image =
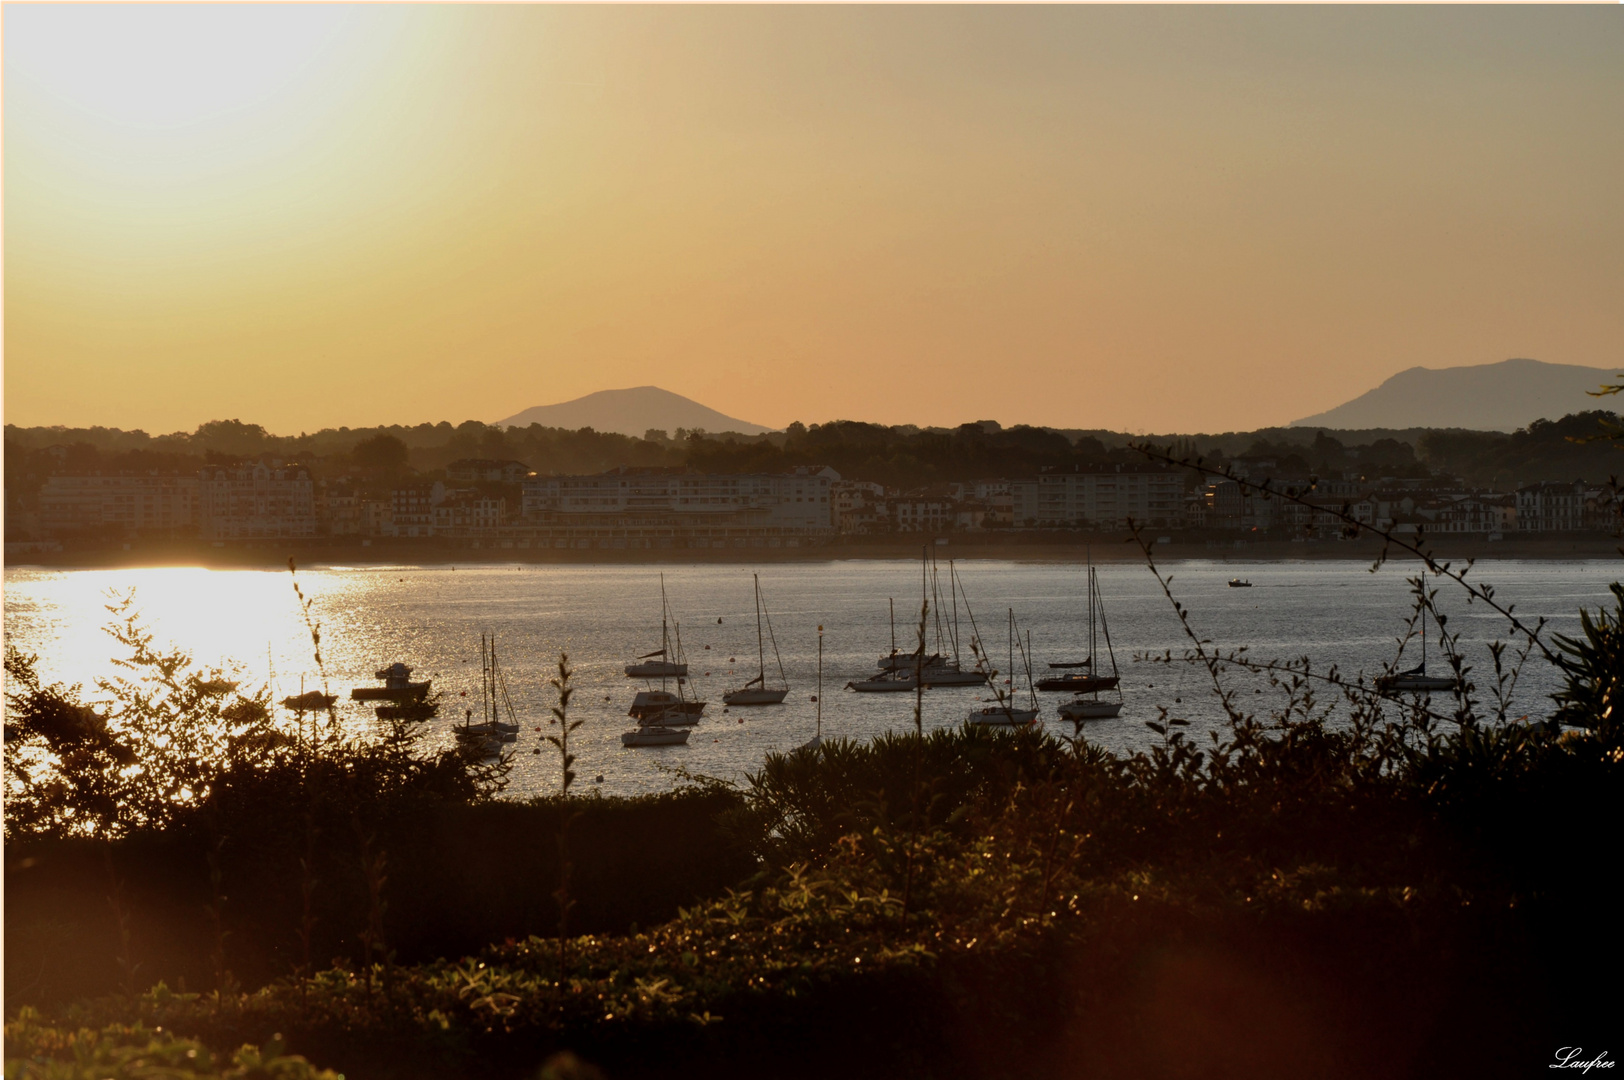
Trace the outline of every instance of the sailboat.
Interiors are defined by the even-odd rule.
[[[498,751],[502,743],[516,741],[520,725],[513,721],[514,713],[504,676],[500,668],[495,644],[494,635],[482,634],[480,647],[482,679],[481,694],[481,722],[474,722],[471,708],[466,711],[464,723],[453,725],[453,735],[464,745],[490,752]],[[501,711],[505,704],[509,720],[501,720]]]
[[[1008,612],[1009,662],[1009,694],[1006,699],[1000,692],[998,702],[970,712],[969,719],[972,724],[1014,726],[1030,724],[1036,721],[1039,713],[1032,677],[1030,661],[1027,650],[1023,647],[1022,652],[1031,706],[1028,710],[1015,707],[1014,654],[1018,639],[1012,607]]]
[[[948,660],[938,654],[921,665],[919,678],[930,688],[985,685],[989,675],[978,665],[976,669],[967,671],[962,668],[960,653],[960,639],[958,619],[958,602],[961,582],[950,559],[949,570],[952,615],[946,626],[953,653],[953,660]],[[938,613],[937,628],[938,645],[940,646],[942,630],[939,578],[933,561],[930,578],[936,595]],[[966,595],[965,608],[972,623],[972,640],[977,641],[973,616]]]
[[[671,651],[669,607],[662,573],[660,577],[662,606],[661,629],[661,649],[637,657],[637,662],[625,667],[625,676],[637,678],[654,678],[687,677],[689,667]]]
[[[912,652],[899,652],[896,643],[894,597],[889,601],[891,616],[891,652],[886,656],[881,658],[878,664],[879,672],[867,678],[847,683],[845,688],[859,692],[913,692],[918,686],[917,677],[924,667],[935,663],[941,659],[938,654],[925,655],[923,643]]]
[[[690,727],[698,723],[707,703],[689,698],[685,692],[687,680],[683,675],[676,675],[676,692],[666,689],[666,677],[661,676],[661,688],[644,690],[635,694],[627,715],[637,720],[639,727],[646,734],[630,741],[623,736],[623,745],[665,745],[686,741],[686,732],[680,740],[673,734],[665,734],[669,729]],[[677,659],[674,665],[686,673],[687,665],[681,661],[682,649],[679,624],[671,620],[669,632],[663,622],[661,635],[669,642],[674,642],[674,649],[669,653]]]
[[[1420,619],[1421,663],[1413,668],[1379,677],[1375,681],[1376,690],[1383,693],[1399,693],[1406,692],[1422,693],[1454,691],[1458,684],[1454,677],[1427,676],[1426,671],[1427,654],[1426,613],[1423,609]]]
[[[912,652],[903,653],[898,651],[896,644],[894,598],[890,598],[891,652],[880,660],[877,665],[881,671],[912,671],[919,667],[937,663],[942,659],[939,654],[925,655],[923,643]]]
[[[1103,621],[1103,606],[1099,598],[1096,572],[1089,559],[1087,569],[1088,594],[1087,599],[1089,626],[1088,636],[1089,654],[1082,660],[1049,665],[1052,667],[1082,668],[1086,671],[1069,671],[1065,674],[1051,676],[1038,681],[1035,688],[1045,691],[1069,691],[1077,693],[1095,693],[1116,688],[1121,680],[1112,654],[1112,675],[1101,675],[1096,668],[1098,625]],[[1106,637],[1109,652],[1108,631]]]
[[[1090,661],[1097,655],[1096,615],[1099,630],[1103,633],[1112,672],[1110,676],[1099,675],[1091,670],[1089,674],[1067,676],[1085,684],[1074,686],[1078,696],[1060,706],[1057,711],[1061,718],[1077,723],[1088,720],[1117,718],[1123,706],[1119,675],[1103,607],[1096,569],[1090,564],[1088,568],[1090,607]],[[1113,689],[1117,690],[1117,700],[1102,700],[1099,693]]]
[[[755,595],[758,630],[758,676],[740,688],[729,691],[722,696],[724,704],[731,706],[775,704],[782,704],[788,692],[787,680],[784,675],[781,658],[771,626],[770,615],[766,615],[766,639],[762,638],[764,610],[759,583],[759,575],[753,575],[755,582]],[[772,640],[779,673],[779,685],[783,688],[769,688],[765,682],[764,648],[766,640]]]

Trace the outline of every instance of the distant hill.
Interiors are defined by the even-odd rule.
[[[673,436],[677,428],[692,430],[699,428],[711,433],[732,432],[754,436],[773,429],[727,416],[685,397],[654,386],[636,388],[600,391],[568,402],[532,407],[496,423],[500,427],[527,427],[532,424],[573,430],[589,427],[601,432],[611,432],[640,437],[649,429],[660,429]]]
[[[1292,427],[1359,428],[1454,428],[1511,432],[1542,418],[1552,419],[1598,407],[1597,401],[1585,394],[1612,380],[1619,370],[1547,363],[1531,359],[1511,359],[1496,363],[1439,369],[1414,367],[1390,377],[1377,388],[1329,411],[1292,422]]]

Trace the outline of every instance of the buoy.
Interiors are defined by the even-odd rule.
[[[719,625],[723,623],[723,619],[720,617],[716,620]]]
[[[602,774],[598,774],[595,778],[595,783],[602,783],[604,778]]]
[[[817,695],[810,695],[810,701],[815,703],[818,699]]]

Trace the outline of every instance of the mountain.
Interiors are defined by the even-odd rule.
[[[567,402],[532,407],[498,422],[501,427],[525,427],[534,424],[573,430],[589,427],[601,432],[611,432],[640,437],[649,429],[660,429],[673,436],[678,427],[690,430],[701,428],[710,433],[732,432],[755,435],[771,430],[764,426],[729,417],[685,397],[654,386],[644,386],[628,389],[599,391]]]
[[[1437,369],[1414,367],[1396,374],[1371,391],[1326,412],[1291,422],[1293,427],[1311,426],[1337,429],[1418,427],[1513,431],[1541,418],[1556,419],[1571,413],[1607,406],[1585,395],[1606,382],[1615,382],[1618,369],[1547,363],[1531,359],[1510,359],[1496,363]]]

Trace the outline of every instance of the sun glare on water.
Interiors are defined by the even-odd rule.
[[[120,617],[111,610],[99,622],[84,613],[121,606],[125,598],[158,649],[182,648],[201,666],[221,666],[254,687],[264,684],[275,673],[315,671],[304,620],[286,572],[219,570],[180,567],[68,573],[49,583],[52,605],[30,603],[27,589],[13,590],[8,613],[13,629],[27,628],[27,638],[51,640],[50,655],[41,656],[41,669],[50,677],[77,681],[105,673],[122,650],[101,628]],[[339,578],[309,576],[300,581],[306,595],[331,604]],[[79,617],[42,628],[40,622],[54,623],[70,611]]]

